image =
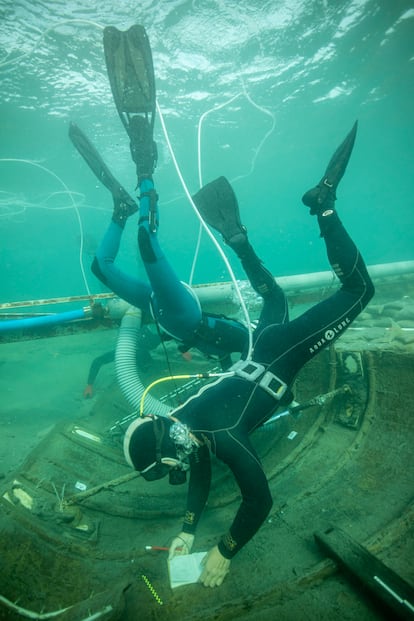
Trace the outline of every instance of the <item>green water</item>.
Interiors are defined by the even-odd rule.
[[[276,276],[328,269],[316,224],[299,201],[303,192],[318,181],[331,154],[358,117],[359,133],[350,165],[338,192],[338,211],[369,264],[413,260],[414,188],[414,130],[412,109],[414,98],[414,3],[400,0],[306,1],[193,1],[127,2],[2,0],[0,7],[1,142],[0,147],[0,249],[1,279],[0,302],[81,294],[104,290],[88,269],[95,249],[111,215],[111,199],[107,191],[98,184],[67,138],[68,122],[73,119],[87,132],[115,174],[131,193],[135,188],[135,173],[129,153],[128,140],[112,101],[103,55],[102,26],[113,25],[124,30],[134,23],[144,23],[152,44],[159,103],[179,166],[191,192],[198,189],[197,132],[200,117],[242,92],[238,100],[206,115],[201,132],[201,171],[204,182],[224,173],[233,182],[239,200],[242,216],[256,249]],[[180,185],[158,118],[155,127],[160,156],[156,175],[161,207],[160,239],[182,280],[188,280],[199,226]],[[210,240],[203,239],[194,282],[230,280]],[[136,251],[135,220],[126,229],[119,260],[124,269],[144,275]],[[238,265],[234,262],[236,276],[243,277]],[[87,284],[82,274],[80,258],[84,266]]]
[[[135,171],[129,152],[128,140],[113,103],[103,57],[102,28],[109,24],[125,30],[136,22],[146,26],[153,50],[158,100],[180,170],[191,192],[200,187],[197,154],[199,120],[204,118],[201,134],[201,175],[205,182],[224,174],[231,180],[239,199],[241,214],[255,248],[275,275],[299,274],[329,269],[316,223],[300,202],[302,194],[319,180],[330,157],[357,117],[360,126],[352,159],[338,191],[338,211],[369,264],[413,260],[414,190],[414,96],[414,0],[0,0],[0,303],[102,292],[103,287],[90,272],[91,259],[111,217],[112,201],[75,150],[67,136],[70,120],[78,123],[96,145],[113,172],[132,194],[135,190]],[[117,330],[110,330],[2,344],[0,365],[1,423],[0,478],[14,470],[57,422],[90,416],[92,402],[82,397],[92,359],[116,347]],[[155,178],[160,198],[161,217],[160,240],[182,280],[189,279],[199,225],[184,195],[157,116],[155,131],[160,156]],[[304,535],[302,514],[294,503],[298,492],[293,468],[292,496],[280,528],[282,565],[271,557],[271,571],[292,572],[283,559],[306,553],[297,566],[302,568],[312,549]],[[212,242],[204,236],[195,272],[194,282],[229,281],[229,276]],[[145,277],[136,248],[136,218],[130,218],[118,259],[122,268]],[[111,398],[116,373],[113,364],[102,368],[94,387],[96,398]],[[364,502],[344,516],[347,523],[365,507],[378,478],[366,473],[368,455],[361,457]],[[385,427],[376,424],[371,453],[375,467],[378,434],[385,433],[391,448],[398,445],[394,419],[387,417]],[[338,614],[339,603],[349,611],[351,601],[341,581],[338,598],[331,597],[323,615]],[[153,370],[163,376],[181,360],[178,352]],[[393,336],[383,329],[383,341],[376,337],[376,346],[388,348]],[[363,519],[363,533],[384,513],[371,511],[371,520]],[[238,575],[248,580],[252,554]],[[55,589],[54,581],[42,596],[46,602]],[[243,277],[239,264],[231,257],[236,276]],[[113,402],[115,418],[125,413]],[[387,477],[398,494],[390,467]],[[318,598],[312,592],[308,601],[316,606]],[[346,507],[342,497],[334,512]],[[257,550],[270,547],[263,539]],[[393,554],[399,556],[401,547],[393,547]]]

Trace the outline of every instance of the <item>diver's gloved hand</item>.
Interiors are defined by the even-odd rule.
[[[182,532],[173,540],[169,549],[169,555],[168,560],[171,560],[174,556],[181,555],[189,554],[191,551],[195,537],[191,534]]]
[[[231,561],[222,556],[217,545],[208,552],[208,553],[204,558],[202,562],[204,568],[199,580],[205,587],[213,587],[221,585],[225,577],[230,572],[230,565]]]

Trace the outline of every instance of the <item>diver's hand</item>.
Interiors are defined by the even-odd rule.
[[[85,399],[94,397],[93,396],[93,385],[88,383],[83,392],[83,396]]]
[[[172,542],[169,549],[169,553],[168,560],[171,560],[174,556],[181,555],[189,554],[191,551],[195,537],[191,534],[183,532],[181,532]]]
[[[204,568],[199,580],[207,587],[213,587],[221,585],[225,577],[230,572],[230,565],[231,561],[222,556],[217,545],[208,552],[208,553],[204,558],[202,562]]]

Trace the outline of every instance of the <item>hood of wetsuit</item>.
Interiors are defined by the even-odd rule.
[[[181,461],[177,455],[175,444],[171,439],[169,433],[172,422],[168,419],[163,417],[153,417],[147,416],[134,422],[131,426],[131,432],[127,431],[124,444],[124,449],[127,460],[135,469],[139,471],[146,480],[151,481],[165,477],[173,469],[181,469]]]

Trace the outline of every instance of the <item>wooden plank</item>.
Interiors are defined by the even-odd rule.
[[[339,528],[331,527],[324,532],[314,534],[316,541],[327,554],[350,572],[377,597],[387,604],[393,611],[398,618],[408,621],[414,620],[414,590],[412,586],[361,545]]]

